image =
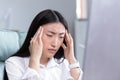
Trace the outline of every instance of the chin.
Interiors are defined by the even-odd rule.
[[[55,56],[53,55],[49,55],[48,59],[49,58],[51,58]]]

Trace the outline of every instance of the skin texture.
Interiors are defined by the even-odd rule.
[[[44,59],[42,58],[46,59],[44,58],[48,58],[48,59],[52,57],[53,57],[58,50],[62,44],[64,39],[65,34],[65,30],[64,26],[60,23],[49,23],[51,24],[47,24],[42,26],[44,29],[42,39],[43,45],[44,43],[42,57],[41,61]]]
[[[46,24],[39,28],[33,38],[31,39],[29,48],[30,50],[30,55],[31,53],[29,67],[34,69],[39,73],[40,73],[39,70],[39,65],[40,63],[46,66],[49,60],[49,59],[53,57],[60,47],[61,46],[63,47],[64,51],[65,58],[68,60],[69,64],[75,63],[77,62],[74,56],[74,49],[73,40],[71,36],[67,31],[63,25],[61,23],[57,22],[56,23],[52,23]],[[74,80],[77,80],[80,74],[79,70],[76,67],[75,69],[71,69],[70,72],[72,77],[73,75]],[[65,40],[67,45],[65,47],[65,44],[63,42],[64,38]]]

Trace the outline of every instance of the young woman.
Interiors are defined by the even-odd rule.
[[[78,62],[75,57],[74,54],[73,40],[69,32],[68,31],[68,26],[66,21],[62,15],[58,12],[54,10],[47,9],[39,13],[34,19],[28,31],[25,41],[22,46],[17,53],[13,55],[5,61],[5,69],[6,73],[4,77],[5,80],[6,80],[7,76],[9,80],[82,80],[82,74],[83,74]]]

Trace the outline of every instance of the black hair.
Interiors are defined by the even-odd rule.
[[[26,57],[29,57],[30,56],[29,47],[31,38],[32,38],[40,26],[50,23],[59,22],[63,24],[66,30],[67,29],[68,31],[68,25],[66,21],[62,15],[58,12],[53,10],[48,9],[46,10],[45,10],[39,13],[33,20],[28,31],[26,38],[22,46],[17,53],[12,56]],[[62,47],[60,47],[60,48],[55,55],[54,58],[59,59],[62,57],[64,57],[64,51]],[[64,39],[64,44],[66,44],[65,41]]]
[[[68,31],[68,26],[67,22],[63,16],[57,11],[49,9],[45,9],[47,10],[44,10],[37,15],[36,16],[33,20],[28,31],[27,35],[23,44],[19,50],[13,55],[12,56],[27,57],[31,56],[30,55],[29,48],[31,38],[32,38],[40,26],[50,23],[53,23],[58,22],[62,23],[67,31]],[[60,47],[56,54],[55,53],[54,58],[58,59],[58,60],[62,58],[64,58],[64,51],[62,47]],[[7,78],[7,74],[4,68],[4,80],[9,80]],[[66,43],[64,39],[63,43],[66,45]]]

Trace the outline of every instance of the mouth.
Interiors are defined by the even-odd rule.
[[[47,50],[51,53],[56,53],[57,50],[55,49],[49,49]]]

